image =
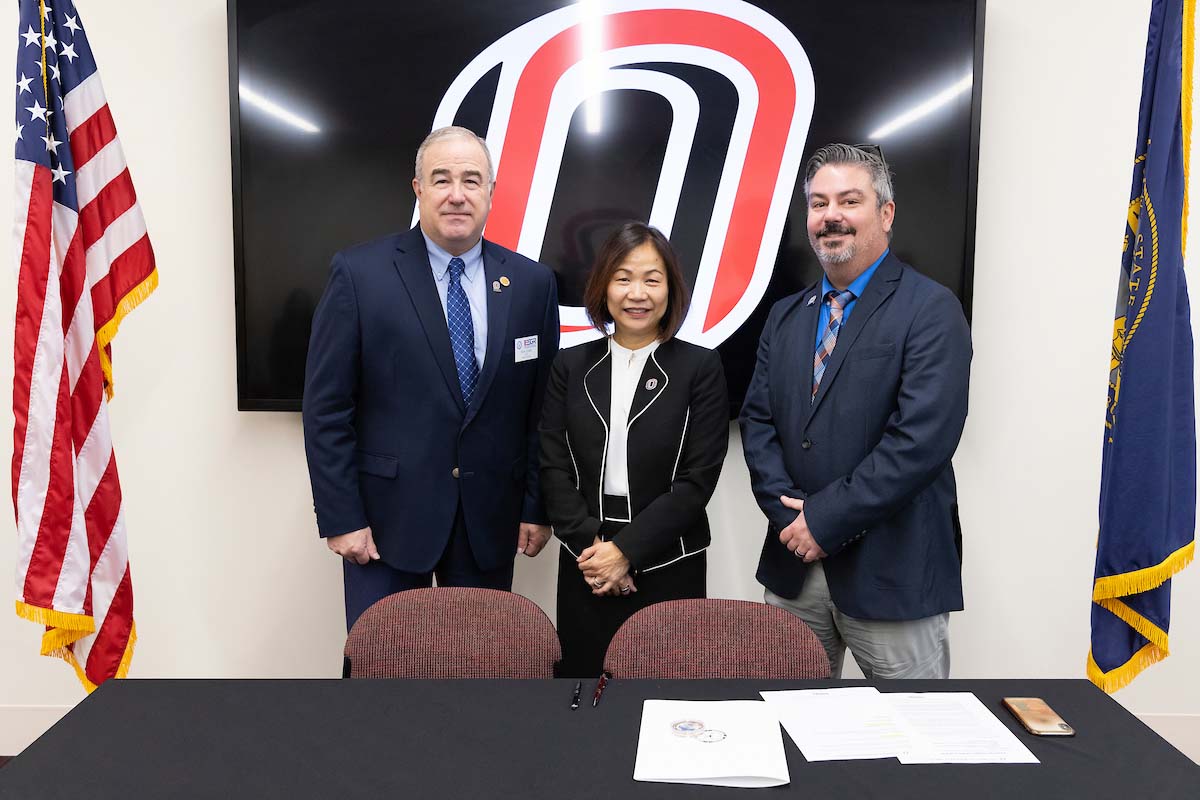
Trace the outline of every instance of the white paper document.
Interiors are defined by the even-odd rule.
[[[785,785],[790,781],[779,723],[766,703],[750,700],[706,701],[645,700],[643,709],[634,774],[634,780],[750,788]]]
[[[759,693],[774,710],[783,726],[809,762],[836,760],[889,758],[898,757],[911,747],[906,730],[897,722],[892,708],[874,687],[837,688],[788,691],[765,691]]]
[[[1027,747],[971,692],[933,692],[929,693],[889,693],[881,695],[895,711],[898,722],[907,728],[912,748],[899,757],[902,764],[956,763],[1040,763]]]

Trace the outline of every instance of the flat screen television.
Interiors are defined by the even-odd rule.
[[[411,183],[415,150],[428,131],[446,124],[463,124],[488,139],[497,167],[496,201],[484,236],[549,265],[558,275],[564,347],[596,335],[579,306],[585,275],[602,240],[621,222],[634,218],[663,228],[679,253],[694,299],[681,337],[720,350],[736,407],[752,373],[758,336],[771,304],[819,279],[821,269],[807,242],[802,168],[813,149],[833,141],[879,146],[895,178],[897,210],[892,246],[894,253],[953,290],[970,313],[974,244],[984,0],[846,0],[837,4],[800,0],[580,0],[521,0],[420,3],[367,0],[346,4],[317,0],[228,0],[239,410],[299,410],[312,311],[321,295],[333,253],[351,244],[409,228],[415,223]]]

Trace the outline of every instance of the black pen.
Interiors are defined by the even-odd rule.
[[[572,702],[570,708],[573,710],[577,709],[580,705],[582,682],[577,680],[574,690]]]
[[[601,676],[598,679],[592,702],[593,707],[596,707],[601,698],[610,677],[607,672],[602,672]]]

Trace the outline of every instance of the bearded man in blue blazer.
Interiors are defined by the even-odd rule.
[[[435,575],[439,585],[511,589],[514,553],[536,556],[551,534],[538,492],[538,420],[547,377],[558,346],[559,323],[556,284],[550,269],[482,238],[494,188],[494,170],[485,142],[466,128],[450,127],[433,131],[418,149],[413,187],[418,199],[419,225],[411,230],[350,248],[335,255],[327,287],[314,315],[306,369],[303,415],[305,444],[319,532],[331,550],[343,558],[347,628],[374,602],[399,590],[430,586]]]
[[[809,238],[825,273],[819,283],[774,305],[761,336],[754,375],[740,415],[744,452],[756,498],[769,523],[757,574],[768,603],[790,610],[810,625],[824,644],[835,677],[840,674],[847,645],[867,678],[947,677],[949,673],[948,612],[962,609],[961,540],[952,460],[966,419],[971,342],[961,305],[951,292],[899,260],[888,248],[895,209],[890,172],[877,153],[836,143],[819,149],[805,167]]]

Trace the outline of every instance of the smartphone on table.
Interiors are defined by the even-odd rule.
[[[1041,736],[1075,736],[1075,730],[1060,717],[1042,698],[1030,697],[1005,697],[1003,701],[1004,706],[1013,714],[1026,730],[1033,734]]]

